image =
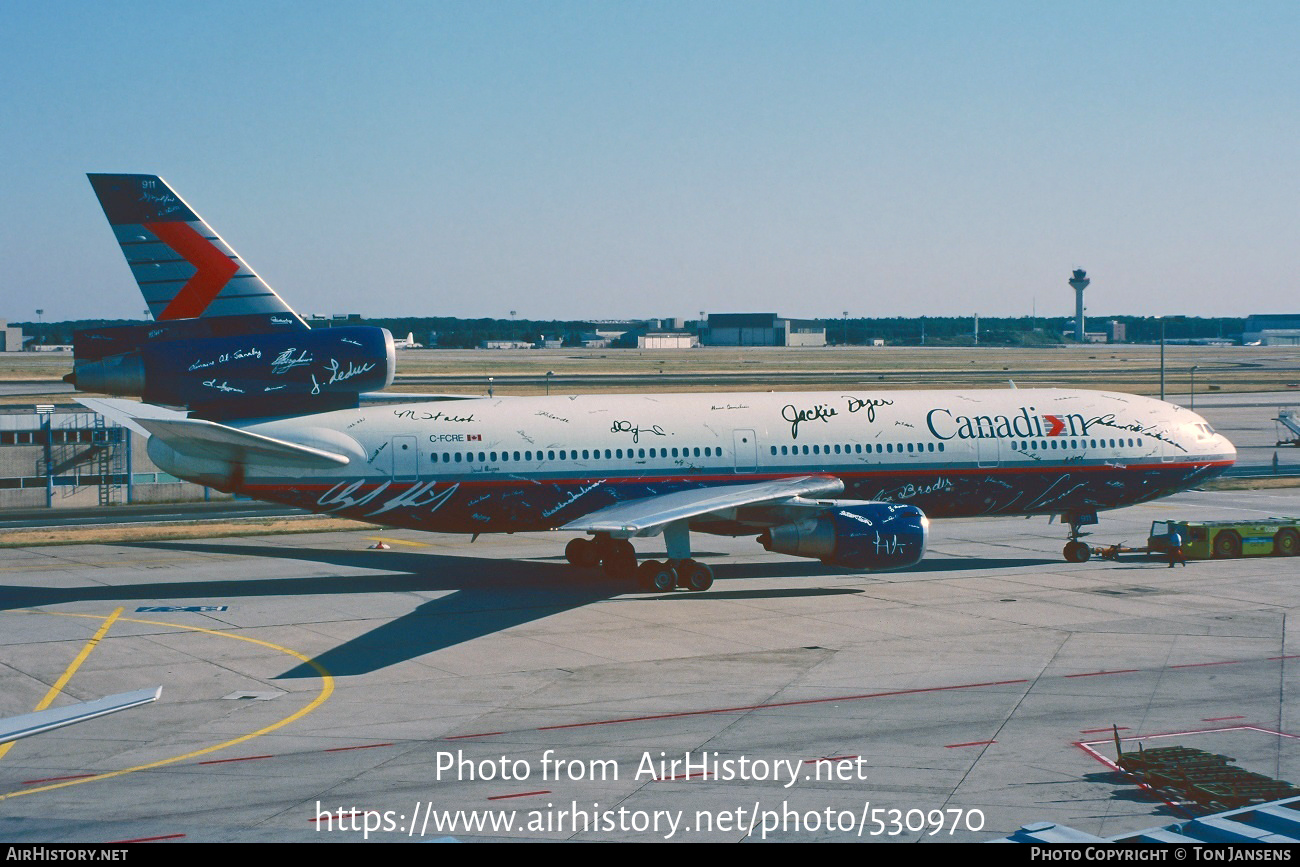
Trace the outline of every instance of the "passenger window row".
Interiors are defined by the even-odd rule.
[[[905,453],[942,452],[946,449],[944,443],[900,443],[850,444],[787,446],[770,446],[770,454],[777,455],[860,454]]]
[[[1110,448],[1143,447],[1143,438],[1120,438],[1118,439],[1074,439],[1066,440],[1062,439],[1038,440],[1016,442],[1012,444],[1012,448],[1023,451],[1079,449],[1084,448]]]
[[[435,463],[477,463],[556,461],[694,458],[723,458],[721,447],[653,448],[634,449],[576,449],[474,452],[430,452],[430,460]],[[770,446],[772,456],[875,454],[911,454],[945,452],[945,443],[910,443],[895,443]],[[1040,451],[1088,448],[1104,448],[1143,447],[1143,438],[1121,438],[1117,439],[1050,439],[1012,442],[1012,448],[1023,451]]]
[[[687,458],[723,458],[723,450],[719,447],[697,447],[681,448],[670,448],[608,449],[578,449],[472,452],[430,452],[430,458],[433,463],[478,463],[558,461]]]

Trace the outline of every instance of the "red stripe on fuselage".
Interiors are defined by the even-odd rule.
[[[198,269],[158,316],[159,320],[193,318],[201,315],[240,268],[237,264],[185,222],[157,222],[144,224],[145,228],[152,232],[169,247]]]
[[[808,476],[837,478],[846,482],[874,480],[886,481],[896,476],[924,476],[943,475],[955,477],[1001,475],[1050,475],[1122,471],[1133,472],[1152,470],[1190,470],[1233,466],[1233,461],[1199,461],[1182,463],[1131,464],[1120,466],[1107,464],[1075,465],[1057,464],[1021,467],[934,466],[922,469],[884,469],[862,472],[843,472],[832,468],[701,475],[658,475],[618,476],[589,472],[583,475],[545,475],[503,471],[491,474],[457,475],[422,474],[419,481],[396,482],[390,477],[358,477],[350,479],[333,478],[318,482],[304,478],[288,479],[281,483],[257,482],[241,485],[241,491],[274,490],[289,486],[305,490],[329,489],[344,481],[361,481],[368,487],[390,482],[396,485],[395,490],[425,482],[457,483],[472,488],[515,486],[525,483],[568,484],[590,484],[597,481],[604,485],[690,483],[703,487],[719,484],[743,484]]]

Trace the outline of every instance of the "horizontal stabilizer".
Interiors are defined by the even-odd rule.
[[[238,463],[267,463],[312,469],[327,469],[346,465],[351,462],[348,457],[312,447],[242,430],[202,419],[169,420],[140,419],[139,424],[179,454],[199,458]]]
[[[0,743],[12,741],[42,733],[155,701],[160,697],[162,686],[157,686],[114,695],[95,700],[8,718],[0,721]]]
[[[76,397],[77,401],[91,410],[145,437],[151,436],[150,432],[139,423],[144,419],[178,419],[183,420],[188,417],[186,412],[135,401],[115,398]]]
[[[187,418],[184,413],[150,405],[117,399],[81,398],[78,402],[146,436],[155,436],[177,453],[190,457],[242,464],[256,462],[311,469],[327,469],[347,465],[351,459],[347,456],[201,419]]]

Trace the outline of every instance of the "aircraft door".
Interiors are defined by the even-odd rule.
[[[391,451],[391,471],[394,481],[416,481],[418,477],[418,455],[417,438],[413,436],[396,436],[391,439],[390,447]]]
[[[757,444],[754,430],[734,430],[733,435],[733,442],[735,466],[736,473],[752,473],[757,471]]]
[[[977,467],[997,467],[1000,461],[999,446],[999,440],[995,438],[980,438],[975,440],[977,453]]]

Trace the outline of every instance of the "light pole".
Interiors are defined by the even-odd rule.
[[[843,320],[843,345],[847,347],[848,343],[847,335],[848,329],[848,321],[849,311],[845,310],[842,314]]]
[[[1158,317],[1160,321],[1160,335],[1159,339],[1160,345],[1160,400],[1165,400],[1165,321],[1164,317]]]
[[[53,476],[54,472],[52,452],[52,416],[56,407],[48,404],[41,404],[35,406],[35,411],[38,417],[43,438],[47,501],[46,505],[48,509],[53,506]]]

